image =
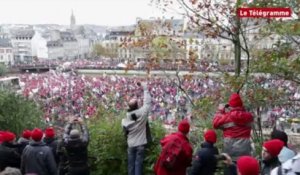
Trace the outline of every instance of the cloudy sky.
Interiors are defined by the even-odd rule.
[[[77,24],[93,24],[114,26],[117,25],[123,25],[134,24],[137,17],[147,18],[154,17],[158,17],[163,15],[161,11],[157,9],[154,5],[150,5],[150,0],[0,0],[0,24],[8,23],[27,24],[69,24],[72,9],[73,9],[76,19]],[[174,13],[165,14],[166,17],[179,16]]]

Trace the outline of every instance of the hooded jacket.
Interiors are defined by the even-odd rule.
[[[235,104],[228,113],[223,110],[218,111],[213,120],[213,126],[215,129],[219,129],[223,130],[224,144],[224,152],[229,154],[234,160],[238,157],[246,155],[251,155],[251,144],[250,140],[253,118],[252,114],[246,111],[242,105],[243,105],[239,96],[234,94],[234,98],[229,99],[229,104]],[[240,102],[238,103],[234,101]]]
[[[127,112],[127,115],[125,119],[122,119],[122,127],[126,130],[127,136],[127,141],[128,147],[134,147],[144,145],[148,143],[150,141],[146,138],[148,137],[149,139],[149,129],[147,133],[147,126],[148,118],[151,107],[151,98],[150,94],[146,85],[144,86],[143,87],[144,91],[144,95],[143,106],[140,108],[133,111]],[[136,120],[135,120],[131,117],[134,115],[136,116]]]
[[[187,167],[191,166],[193,149],[189,142],[188,138],[183,134],[181,132],[177,132],[167,136],[160,141],[162,149],[166,144],[173,141],[176,139],[180,139],[181,143],[183,143],[182,146],[182,151],[177,159],[180,163],[177,165],[175,165],[176,168],[171,172],[162,166],[161,165],[161,160],[163,159],[162,155],[160,155],[155,165],[154,170],[156,174],[157,175],[186,175],[186,171]]]

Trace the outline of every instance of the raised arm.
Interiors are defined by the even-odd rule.
[[[81,124],[80,126],[83,134],[82,136],[82,140],[84,143],[88,143],[89,141],[89,134],[87,126],[85,124]]]
[[[73,126],[73,123],[68,123],[65,127],[63,137],[64,141],[67,141],[69,138],[69,136]]]
[[[141,107],[148,111],[150,110],[151,104],[151,97],[150,93],[148,89],[147,83],[143,82],[141,85],[143,88],[144,92],[143,107]]]

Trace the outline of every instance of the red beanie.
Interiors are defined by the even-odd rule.
[[[282,140],[276,139],[272,139],[274,140],[271,140],[264,142],[263,146],[267,151],[267,152],[271,154],[271,156],[276,157],[278,156],[284,146],[284,142],[280,141]]]
[[[179,131],[185,134],[189,133],[190,127],[190,125],[188,121],[187,120],[183,120],[179,123],[178,127],[178,131]]]
[[[4,137],[3,136],[5,132],[1,131],[0,132],[0,145],[2,143],[4,139],[3,140]]]
[[[43,137],[43,133],[41,129],[36,128],[36,130],[35,128],[32,132],[31,138],[35,141],[37,141],[35,142],[41,141],[42,137]]]
[[[54,138],[55,134],[55,132],[53,128],[51,127],[50,127],[46,129],[45,132],[45,137],[50,138]]]
[[[230,107],[242,107],[243,105],[243,103],[239,94],[235,93],[233,93],[230,97],[229,102],[228,102]]]
[[[241,156],[237,161],[237,168],[241,175],[259,175],[260,169],[258,161],[254,158],[250,156]]]
[[[213,130],[208,130],[204,133],[204,137],[205,141],[209,142],[210,143],[216,143],[217,139],[217,136],[215,131]]]
[[[28,139],[30,139],[31,135],[31,131],[29,130],[24,130],[22,134],[22,137]]]
[[[4,142],[9,142],[13,141],[16,137],[14,133],[8,131],[3,134],[2,133],[3,141]]]

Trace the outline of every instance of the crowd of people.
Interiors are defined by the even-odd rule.
[[[20,79],[23,95],[36,101],[42,106],[45,117],[48,121],[52,121],[53,117],[62,117],[74,114],[89,118],[95,114],[99,105],[118,111],[126,109],[126,104],[129,98],[134,95],[140,95],[141,93],[135,93],[137,90],[136,82],[146,78],[135,76],[130,77],[118,75],[105,75],[95,76],[77,75],[73,72],[62,72],[51,70],[50,72],[39,74],[24,74],[20,75]],[[150,92],[152,96],[151,118],[156,119],[161,119],[167,123],[171,123],[177,116],[182,117],[191,113],[191,101],[195,102],[199,99],[206,97],[220,95],[220,91],[226,85],[217,77],[210,77],[186,79],[182,79],[182,85],[189,97],[179,89],[177,78],[170,78],[155,76],[149,79]],[[266,88],[277,87],[279,91],[284,91],[289,95],[289,99],[294,100],[300,99],[300,91],[296,84],[290,83],[286,83],[282,80],[270,79],[263,77],[257,77],[256,81]],[[266,111],[267,119],[274,123],[278,116],[291,117],[297,117],[297,104],[292,107],[294,108],[281,106],[272,106]]]
[[[216,140],[216,134],[214,130],[207,130],[204,135],[205,142],[193,158],[193,149],[187,137],[190,130],[188,100],[178,89],[174,83],[175,79],[167,79],[160,77],[148,78],[148,83],[139,83],[147,80],[142,77],[129,77],[114,75],[110,76],[106,75],[93,77],[92,76],[78,75],[74,72],[62,72],[53,70],[42,74],[24,74],[20,76],[23,95],[34,100],[40,104],[48,122],[52,122],[54,115],[64,119],[70,116],[75,116],[67,125],[62,140],[53,143],[54,133],[53,127],[43,131],[37,128],[32,131],[24,131],[23,136],[18,143],[15,143],[16,134],[5,131],[0,134],[2,143],[0,149],[1,170],[5,171],[8,166],[18,168],[23,174],[27,174],[50,175],[58,173],[74,175],[79,174],[90,174],[87,162],[87,148],[89,139],[87,127],[82,123],[82,119],[91,117],[95,114],[99,105],[116,110],[127,110],[127,114],[122,121],[122,126],[126,134],[128,147],[128,175],[142,175],[143,160],[145,156],[145,147],[152,140],[148,119],[162,118],[166,121],[173,115],[170,111],[181,107],[185,110],[180,116],[185,119],[179,123],[177,132],[167,136],[161,140],[162,151],[155,165],[154,170],[157,175],[210,174],[214,174],[217,168],[217,161],[223,158],[225,163],[224,174],[257,175],[259,172],[264,175],[277,171],[284,171],[286,161],[293,167],[298,160],[295,152],[288,148],[286,133],[275,130],[277,134],[272,135],[272,139],[262,145],[263,151],[261,165],[258,160],[252,157],[251,138],[251,125],[254,120],[252,114],[246,111],[242,100],[237,93],[231,95],[228,104],[220,105],[213,120],[213,128],[223,130],[223,154],[219,155],[215,146]],[[187,79],[182,82],[182,86],[187,92],[192,100],[194,100],[217,93],[225,85],[216,77],[199,79]],[[290,99],[299,99],[298,89],[292,84],[285,84],[278,80],[271,80],[257,77],[257,81],[264,82],[260,85],[268,87],[275,85],[282,89],[290,91]],[[76,123],[80,125],[81,132],[72,128]],[[144,99],[139,98],[143,94]]]
[[[17,142],[15,134],[8,131],[0,131],[0,171],[13,171],[20,174],[53,175],[57,174],[82,175],[89,174],[87,151],[89,140],[88,129],[83,122],[83,118],[89,118],[96,114],[98,106],[102,106],[107,109],[121,111],[128,110],[122,121],[122,125],[127,139],[128,153],[128,175],[143,175],[143,163],[146,145],[152,141],[149,120],[161,119],[165,124],[176,124],[175,119],[183,119],[178,125],[178,131],[162,138],[161,143],[162,151],[155,164],[154,171],[157,175],[189,175],[203,174],[208,175],[213,174],[219,169],[218,162],[223,161],[225,165],[223,169],[225,175],[244,175],[295,174],[300,173],[300,163],[299,154],[288,147],[288,138],[285,132],[274,129],[269,140],[262,144],[262,161],[253,156],[253,148],[251,144],[251,138],[252,124],[254,120],[253,114],[245,109],[243,101],[238,93],[232,94],[227,104],[219,106],[213,119],[213,128],[204,131],[204,142],[193,156],[193,148],[189,141],[188,136],[190,129],[191,103],[208,96],[217,96],[221,98],[220,90],[226,85],[217,77],[189,78],[182,80],[181,88],[177,86],[178,79],[170,77],[160,77],[156,76],[148,78],[135,76],[130,77],[117,75],[107,75],[95,76],[79,75],[74,71],[66,72],[51,70],[49,72],[40,74],[20,74],[20,83],[23,95],[37,102],[43,110],[45,120],[53,125],[58,120],[65,120],[72,116],[65,128],[63,136],[58,140],[55,136],[55,130],[51,127],[43,131],[37,128],[32,131],[25,130]],[[277,87],[279,91],[285,92],[290,100],[300,100],[300,91],[296,84],[289,82],[284,84],[284,80],[270,78],[257,75],[254,80],[264,88]],[[271,106],[269,114],[271,119],[277,116],[297,117],[297,111],[285,106]],[[216,129],[222,130],[223,134],[222,142],[223,146],[222,155],[214,145],[217,141]],[[79,65],[87,66],[86,62],[82,61]],[[184,89],[188,96],[180,90],[180,88]],[[79,125],[80,130],[76,129],[75,125]]]
[[[87,128],[82,119],[71,117],[64,130],[63,136],[56,136],[56,131],[51,126],[43,131],[37,127],[31,131],[25,129],[17,141],[16,139],[16,134],[9,131],[0,131],[0,167],[1,175],[20,175],[24,174],[29,175],[87,175],[89,174],[87,149],[89,141],[89,133]]]

